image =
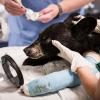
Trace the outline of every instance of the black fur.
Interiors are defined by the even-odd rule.
[[[29,59],[26,59],[23,64],[26,65],[39,65],[43,64],[42,65],[50,61],[62,59],[56,55],[60,52],[59,51],[56,47],[53,46],[51,41],[53,40],[57,40],[63,44],[65,46],[71,49],[72,50],[76,51],[82,54],[86,51],[91,50],[96,51],[94,52],[99,52],[100,44],[100,34],[93,32],[97,24],[97,22],[95,18],[91,17],[87,17],[81,20],[78,24],[74,25],[72,24],[72,20],[75,20],[75,18],[72,14],[69,18],[62,23],[60,23],[54,24],[49,27],[41,33],[38,40],[34,43],[24,49],[25,52],[28,57],[29,55]],[[41,51],[43,54],[42,56],[36,57],[35,55],[40,52],[36,47],[38,44],[40,48],[41,46]],[[35,52],[32,53],[32,49],[34,52],[33,48],[35,48]],[[78,20],[77,18],[76,20]]]

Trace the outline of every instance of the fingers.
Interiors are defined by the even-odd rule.
[[[56,40],[52,40],[52,44],[56,47],[57,47],[61,52],[64,47],[60,42]]]
[[[24,14],[26,9],[19,4],[14,1],[11,0],[9,1],[6,0],[4,5],[6,10],[13,15],[20,15]]]
[[[6,8],[6,9],[8,12],[9,13],[15,16],[19,16],[24,14],[24,11],[18,11],[20,10],[16,11],[18,10],[14,11],[16,10],[11,11],[10,9]]]
[[[52,11],[52,9],[48,7],[46,8],[45,8],[41,11],[39,12],[42,14],[46,14]]]
[[[38,21],[40,21],[44,23],[46,23],[50,21],[51,19],[52,21],[52,17],[53,13],[52,15],[52,10],[47,8],[48,9],[43,9],[40,13],[40,18],[39,16]]]
[[[59,11],[58,6],[54,4],[52,4],[42,10],[41,12],[40,10],[40,18],[39,16],[38,21],[43,22],[41,23],[45,23],[49,22],[56,17]]]
[[[38,21],[41,21],[43,23],[47,23],[52,20],[52,15],[51,17],[52,13],[51,11],[51,13],[43,15],[38,18]]]
[[[52,39],[52,44],[60,50],[61,52],[72,53],[72,50],[71,50],[68,48],[62,45],[59,41],[53,40]],[[73,52],[74,52],[75,51],[73,51]]]

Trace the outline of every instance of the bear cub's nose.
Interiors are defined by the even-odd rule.
[[[31,54],[31,50],[27,48],[25,48],[24,51],[27,56],[30,56]]]

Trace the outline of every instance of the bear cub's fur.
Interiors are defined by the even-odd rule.
[[[99,52],[100,46],[100,34],[94,32],[94,30],[97,24],[97,20],[96,19],[92,17],[88,17],[84,18],[81,20],[75,25],[71,22],[79,19],[80,18],[76,17],[78,15],[73,14],[67,18],[62,24],[62,22],[54,24],[50,26],[42,32],[41,32],[39,37],[38,40],[33,43],[29,46],[24,49],[24,51],[28,57],[29,58],[25,60],[23,64],[26,65],[31,65],[35,66],[38,65],[42,65],[50,61],[56,60],[60,60],[61,58],[56,55],[60,52],[59,51],[57,48],[53,46],[51,41],[54,40],[56,40],[63,44],[65,46],[71,49],[72,50],[76,51],[82,54],[87,51],[92,50],[96,52]]]

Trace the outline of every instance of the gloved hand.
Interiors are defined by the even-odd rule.
[[[60,53],[57,55],[63,58],[71,63],[71,70],[74,72],[76,72],[78,68],[83,67],[90,67],[93,65],[90,63],[83,57],[77,52],[73,51],[68,48],[64,46],[59,42],[55,40],[52,40],[52,44],[60,50]]]

